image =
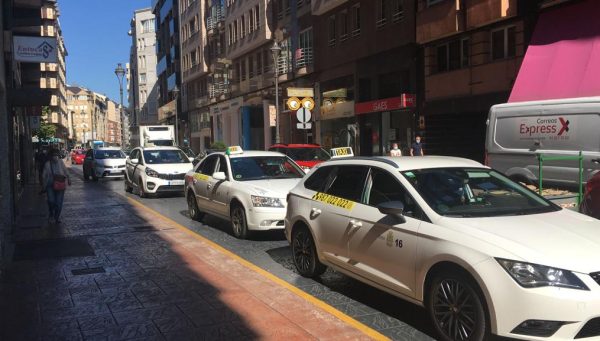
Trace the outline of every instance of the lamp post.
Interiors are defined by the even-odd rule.
[[[270,50],[271,50],[274,62],[274,66],[275,88],[275,97],[276,115],[275,120],[276,126],[275,143],[278,144],[280,143],[279,115],[279,94],[278,71],[278,60],[281,50],[281,48],[276,40],[273,45]]]
[[[176,141],[176,145],[179,145],[178,124],[179,125],[178,117],[177,98],[178,100],[179,91],[180,91],[176,84],[172,91],[174,98],[175,104],[174,102],[175,110],[175,131]]]
[[[121,120],[122,120],[123,114],[123,79],[125,75],[125,71],[121,63],[119,63],[114,71],[114,72],[118,79],[119,83],[120,97],[119,118]]]

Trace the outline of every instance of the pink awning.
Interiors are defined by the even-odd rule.
[[[538,21],[530,44],[528,48],[510,97],[509,102],[596,96],[600,96],[600,16],[600,0],[587,0],[566,6],[560,7],[541,14]]]

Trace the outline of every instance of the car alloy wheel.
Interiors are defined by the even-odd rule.
[[[324,265],[320,263],[317,256],[313,238],[309,231],[305,228],[300,228],[294,232],[292,239],[292,251],[294,263],[298,271],[302,276],[309,277],[316,277],[322,274],[327,269]]]
[[[430,291],[429,310],[435,326],[443,340],[459,340],[478,341],[483,340],[486,333],[486,323],[485,312],[481,297],[474,288],[473,284],[461,276],[449,275],[436,277]]]
[[[197,221],[201,219],[203,214],[199,211],[195,197],[195,195],[190,191],[187,196],[188,211],[191,219]]]
[[[242,239],[246,239],[248,235],[247,223],[244,210],[241,205],[235,205],[231,212],[231,221],[233,233],[236,238]]]

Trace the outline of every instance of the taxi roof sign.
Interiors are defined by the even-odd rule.
[[[230,155],[241,154],[243,153],[243,149],[239,146],[229,146],[226,151],[226,155]]]
[[[348,157],[352,157],[354,156],[353,151],[351,147],[340,147],[336,148],[331,148],[330,152],[332,159],[335,158]]]

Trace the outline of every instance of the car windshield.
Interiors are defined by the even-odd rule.
[[[179,150],[145,150],[143,153],[144,157],[144,161],[148,164],[167,164],[186,163],[190,162],[188,158],[183,151]]]
[[[490,169],[466,168],[440,168],[405,171],[401,173],[409,181],[431,208],[441,215],[451,217],[486,217],[543,213],[560,210],[560,208],[526,188],[516,183],[499,173]]]
[[[312,147],[314,148],[287,148],[287,155],[291,158],[296,161],[325,161],[330,159],[330,155],[324,150],[321,148]]]
[[[124,153],[122,151],[118,150],[95,150],[94,152],[96,160],[97,159],[122,159],[126,157]]]
[[[243,181],[269,179],[279,179],[302,178],[305,173],[286,157],[272,156],[261,156],[259,157],[236,157],[230,159],[234,179],[238,181]]]

